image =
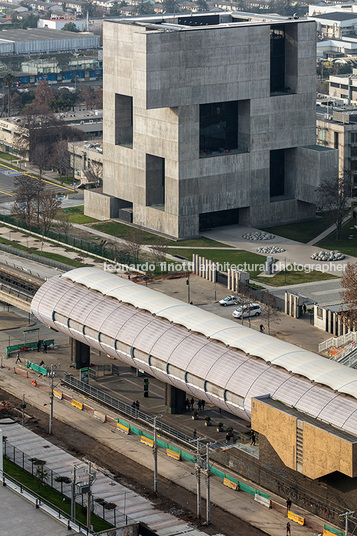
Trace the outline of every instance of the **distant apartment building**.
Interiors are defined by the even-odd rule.
[[[322,177],[335,176],[337,168],[337,151],[317,145],[315,135],[316,31],[315,22],[262,15],[221,13],[181,14],[162,17],[128,18],[104,22],[104,98],[103,189],[85,192],[85,213],[101,219],[129,214],[133,224],[175,237],[196,236],[204,230],[221,225],[239,224],[264,225],[310,218],[315,214],[316,189]]]
[[[25,140],[29,140],[29,129],[22,125],[21,117],[11,117],[0,119],[0,150],[12,154],[21,154],[21,158],[29,159],[29,143]],[[67,125],[85,132],[89,138],[101,138],[103,133],[103,123],[102,110],[89,110],[91,111],[73,112],[66,112],[55,115],[62,119]]]
[[[316,131],[317,143],[322,146],[338,149],[339,155],[339,176],[342,177],[347,173],[351,175],[351,186],[353,197],[357,196],[357,109],[335,109],[328,113],[317,113]]]

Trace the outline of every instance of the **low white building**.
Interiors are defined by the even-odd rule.
[[[81,32],[85,31],[86,27],[86,21],[83,19],[54,19],[42,18],[38,20],[37,27],[40,28],[47,28],[57,30],[61,30],[66,24],[71,23],[75,24],[76,28]]]
[[[357,27],[357,13],[334,11],[335,12],[317,15],[307,16],[308,20],[314,20],[317,24],[317,31],[319,36],[326,38],[340,38],[344,35],[354,33]]]

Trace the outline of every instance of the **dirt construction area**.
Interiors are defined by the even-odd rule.
[[[159,476],[158,483],[159,492],[157,496],[151,491],[153,478],[153,472],[117,452],[113,452],[111,449],[73,427],[55,419],[54,424],[55,435],[51,436],[47,433],[48,425],[48,416],[43,412],[29,404],[26,408],[26,415],[25,424],[30,429],[78,458],[86,458],[109,471],[114,475],[114,479],[152,501],[157,508],[168,512],[196,526],[195,506],[196,502],[196,496],[174,483]],[[201,530],[210,535],[221,534],[225,536],[262,536],[266,533],[218,507],[211,505],[211,524],[207,526],[201,526]],[[21,401],[0,388],[0,399],[9,403],[9,409],[6,413],[19,419]],[[203,513],[205,508],[205,500],[202,504]]]

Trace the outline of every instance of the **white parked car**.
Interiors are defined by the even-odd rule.
[[[223,299],[219,301],[219,304],[223,306],[236,305],[240,303],[241,301],[239,297],[230,295],[232,296],[228,296]]]
[[[238,318],[242,318],[242,314],[243,314],[243,318],[255,316],[257,316],[261,314],[261,309],[259,304],[257,303],[252,303],[250,304],[241,306],[236,309],[232,314],[233,317]]]

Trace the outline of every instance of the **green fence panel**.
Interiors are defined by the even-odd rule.
[[[326,524],[324,524],[324,529],[336,535],[337,536],[344,536],[346,532],[333,527]]]
[[[142,432],[142,436],[143,436],[151,440],[154,440],[154,437],[151,435],[143,431]]]
[[[261,491],[257,490],[256,489],[256,494],[265,498],[269,500],[270,500],[270,495],[267,494]]]
[[[210,469],[211,473],[215,475],[220,477],[223,480],[225,476],[225,473],[216,468],[212,466],[210,466]]]
[[[45,376],[47,376],[47,369],[36,364],[31,362],[29,364],[29,368],[30,368],[36,372],[37,372]]]
[[[178,448],[169,444],[168,443],[167,448],[179,454],[181,453],[181,450]]]
[[[225,478],[230,481],[236,484],[238,484],[238,480],[234,478],[227,474],[225,474]]]
[[[167,448],[167,443],[159,439],[157,440],[157,444],[160,448],[161,447],[165,449]]]
[[[128,428],[130,427],[130,424],[122,419],[118,418],[117,421],[122,425]]]
[[[241,482],[239,482],[239,488],[240,490],[255,496],[255,494],[256,490],[250,486]]]
[[[137,428],[132,425],[130,425],[130,431],[137,435],[140,435],[141,437],[141,430]]]
[[[182,459],[190,462],[195,463],[196,459],[195,460],[195,456],[192,455],[183,451],[181,451],[181,457]]]

